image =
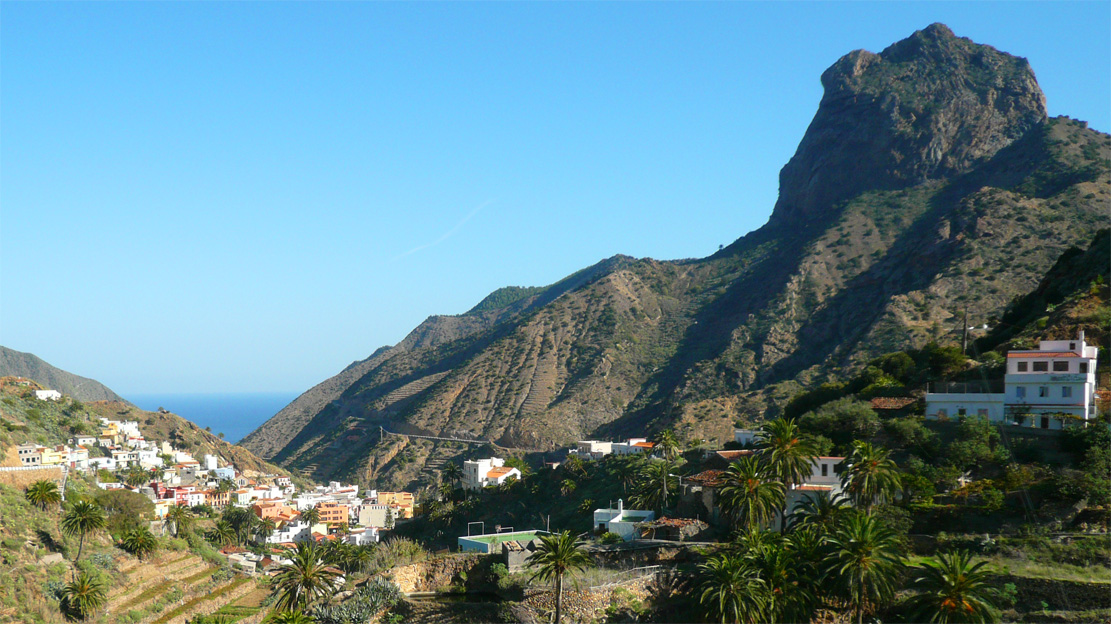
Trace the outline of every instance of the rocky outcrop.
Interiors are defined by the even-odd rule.
[[[496,293],[471,314],[496,316],[480,329],[472,320],[436,320],[437,328],[417,328],[408,347],[378,354],[329,382],[326,391],[297,402],[306,410],[294,417],[292,405],[243,442],[250,448],[266,448],[279,464],[322,480],[353,479],[369,487],[410,489],[434,484],[434,474],[413,469],[429,457],[450,461],[463,450],[445,442],[400,445],[380,431],[491,441],[514,452],[552,450],[581,439],[647,435],[669,426],[686,439],[727,439],[738,416],[752,422],[775,414],[799,389],[848,375],[876,355],[949,338],[955,309],[985,321],[1034,288],[1066,248],[1087,242],[1109,222],[1106,208],[1111,184],[1111,138],[1067,117],[1046,120],[1044,99],[1026,61],[955,36],[936,24],[879,53],[851,52],[822,76],[827,92],[808,132],[781,177],[781,197],[770,222],[706,259],[666,262],[615,257],[519,300],[517,291]]]
[[[826,217],[836,202],[846,200],[866,190],[902,188],[963,173],[998,152],[1047,119],[1045,98],[1027,61],[956,36],[946,25],[934,24],[876,54],[859,49],[844,56],[822,74],[824,94],[816,114],[796,152],[780,173],[780,195],[771,222],[782,225],[805,223]]]

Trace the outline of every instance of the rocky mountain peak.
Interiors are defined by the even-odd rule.
[[[961,174],[996,153],[1047,119],[1045,99],[1027,60],[957,36],[946,26],[937,22],[876,54],[860,49],[843,56],[821,75],[824,93],[817,112],[797,150],[780,175],[780,194],[771,222],[796,226],[821,219],[840,201],[870,189],[900,188]]]

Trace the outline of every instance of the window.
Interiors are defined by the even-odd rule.
[[[1062,386],[1062,398],[1072,398],[1072,386]]]
[[[1021,399],[1026,398],[1026,388],[1021,386],[1016,388],[1016,398]]]
[[[1017,365],[1017,371],[1020,372],[1027,372],[1028,370],[1028,363],[1026,362],[1018,362]]]
[[[947,409],[945,408],[939,408],[937,412],[937,416],[942,418],[947,417]]]
[[[829,476],[828,475],[828,471],[829,465],[824,463],[821,466],[821,473],[823,477]]]
[[[1070,342],[1069,345],[1069,350],[1075,350],[1076,348],[1076,343],[1074,342]]]
[[[1037,372],[1040,371],[1044,372],[1048,371],[1048,362],[1033,362],[1033,371]]]
[[[959,408],[958,411],[958,415],[960,416],[964,416],[967,414],[967,410],[964,408]]]
[[[1079,364],[1079,372],[1082,374],[1087,374],[1088,372],[1088,362],[1084,362]]]
[[[1041,397],[1048,397],[1049,395],[1049,387],[1045,386],[1039,386],[1039,392],[1038,396]]]
[[[1053,364],[1053,372],[1068,372],[1069,366],[1067,361],[1062,361],[1058,362],[1054,361]]]

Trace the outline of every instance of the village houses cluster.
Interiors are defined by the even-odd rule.
[[[172,506],[198,507],[205,506],[218,510],[230,506],[250,509],[260,520],[272,522],[273,530],[256,538],[262,543],[286,545],[313,540],[342,540],[351,544],[362,545],[379,542],[380,531],[393,528],[395,522],[413,518],[415,497],[409,492],[360,491],[358,486],[334,482],[301,492],[287,475],[245,475],[217,455],[205,454],[199,462],[189,453],[175,448],[167,441],[159,443],[145,439],[137,421],[118,421],[102,418],[100,435],[72,437],[70,444],[47,447],[27,443],[17,448],[23,466],[60,466],[68,470],[97,472],[99,487],[106,490],[125,489],[145,495],[154,503],[156,516],[163,518]],[[101,470],[114,473],[136,469],[149,474],[142,484],[100,480]],[[302,520],[302,511],[317,509],[319,521],[310,524]],[[102,448],[101,456],[90,457],[90,447]]]

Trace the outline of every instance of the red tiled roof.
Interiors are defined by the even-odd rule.
[[[1038,351],[1034,351],[1016,352],[1012,351],[1007,354],[1007,358],[1053,358],[1076,357],[1081,357],[1080,354],[1073,352],[1060,352]]]
[[[697,484],[706,487],[719,487],[725,483],[725,470],[711,469],[687,478],[686,482]]]
[[[871,400],[871,408],[878,410],[892,410],[901,409],[918,401],[913,397],[876,397]]]
[[[755,452],[747,448],[742,450],[727,450],[717,451],[716,454],[721,458],[730,461],[736,460],[746,456],[752,455]]]
[[[632,446],[650,449],[656,445],[655,443],[647,442],[638,442],[632,445]]]
[[[682,518],[669,518],[665,516],[651,523],[652,524],[658,526],[682,527],[694,524],[705,525],[705,523],[698,519]]]
[[[496,467],[487,472],[487,478],[496,478],[504,475],[514,470],[514,468],[510,467]]]
[[[817,485],[810,484],[806,485],[801,485],[795,488],[796,491],[832,491],[832,486],[826,485]]]

